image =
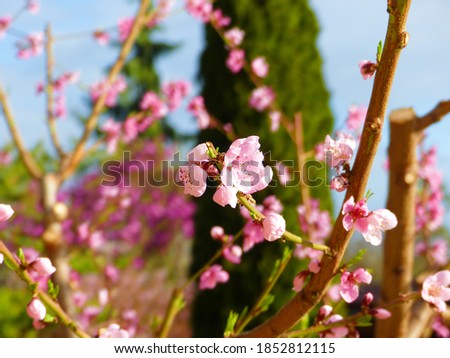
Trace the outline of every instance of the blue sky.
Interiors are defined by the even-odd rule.
[[[370,96],[372,81],[363,81],[358,71],[358,62],[363,59],[374,59],[377,43],[384,38],[387,22],[386,1],[361,0],[309,0],[316,13],[321,29],[318,45],[322,53],[325,79],[331,94],[331,106],[336,119],[336,127],[340,127],[345,119],[348,106],[352,104],[367,104]],[[413,107],[419,115],[426,113],[440,100],[450,98],[450,2],[446,0],[413,1],[408,26],[410,41],[408,47],[403,51],[387,112],[402,107]],[[10,94],[11,101],[18,124],[28,144],[32,144],[39,140],[48,140],[44,119],[44,98],[34,96],[35,84],[43,78],[44,58],[40,57],[25,61],[17,61],[12,50],[17,38],[9,36],[0,41],[0,79]],[[43,30],[45,24],[51,21],[55,35],[60,35],[84,32],[98,28],[114,26],[119,18],[132,15],[136,8],[136,2],[123,0],[81,0],[73,1],[41,0],[42,10],[36,17],[25,13],[14,24],[14,28],[26,32]],[[162,59],[157,65],[163,80],[186,78],[194,81],[197,71],[197,61],[203,45],[202,25],[181,11],[183,0],[177,0],[174,13],[163,25],[155,37],[180,45],[177,51]],[[104,70],[116,53],[117,49],[100,47],[87,35],[69,40],[57,41],[55,48],[57,71],[81,69],[81,83],[86,84],[102,79]],[[429,129],[427,143],[439,145],[439,161],[448,188],[450,184],[450,151],[448,144],[450,129],[450,117]],[[386,176],[380,165],[384,162],[387,145],[388,129],[386,125],[383,139],[369,185],[376,195],[372,201],[377,208],[385,204]],[[71,111],[81,113],[86,111],[83,92],[77,88],[71,88],[68,94],[68,104]],[[58,128],[65,141],[69,141],[80,130],[70,117],[60,122]],[[193,118],[180,111],[171,120],[184,130],[191,132],[195,130]],[[0,1],[0,15],[14,14],[22,1]],[[0,144],[9,140],[2,117],[0,123]]]

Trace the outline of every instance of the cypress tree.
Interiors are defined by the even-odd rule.
[[[322,62],[316,46],[316,41],[319,30],[315,16],[306,0],[257,0],[235,1],[217,0],[216,5],[232,18],[232,25],[245,30],[245,38],[242,46],[245,50],[247,60],[264,55],[270,64],[269,77],[264,81],[275,90],[280,108],[290,118],[300,111],[303,117],[304,134],[306,151],[312,149],[315,144],[324,140],[325,134],[331,132],[333,125],[332,115],[328,104],[329,94],[325,86],[321,71]],[[270,151],[271,160],[296,160],[296,147],[286,131],[281,128],[275,133],[271,133],[268,115],[256,112],[248,106],[248,99],[253,86],[244,72],[234,75],[226,68],[225,63],[228,53],[214,29],[207,25],[205,30],[206,46],[201,58],[200,77],[203,85],[202,92],[208,112],[224,123],[232,123],[239,138],[251,135],[259,135],[263,152]],[[198,292],[193,303],[193,335],[197,337],[222,336],[230,309],[239,312],[246,306],[250,306],[255,302],[272,270],[275,260],[281,256],[282,243],[262,243],[243,255],[242,264],[234,265],[223,262],[225,269],[230,272],[230,281],[210,291]],[[197,201],[198,207],[196,217],[196,237],[194,242],[192,271],[199,269],[217,249],[219,245],[210,238],[210,228],[215,225],[222,225],[230,235],[239,231],[244,222],[237,211],[228,207],[222,208],[212,201],[213,190],[209,190]],[[282,201],[288,229],[296,233],[300,233],[296,208],[301,198],[300,187],[282,187],[278,186],[266,189],[254,197],[260,200],[270,194],[274,194]],[[256,320],[255,324],[273,314],[292,294],[292,281],[296,273],[303,268],[298,261],[292,261],[273,291],[277,298],[267,311]],[[225,151],[230,143],[217,131],[209,129],[200,133],[199,142],[211,141]],[[323,186],[313,189],[312,196],[321,198],[321,207],[330,209],[331,202],[328,190]]]

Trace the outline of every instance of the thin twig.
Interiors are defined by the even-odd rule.
[[[6,94],[3,89],[2,85],[0,83],[0,102],[2,106],[4,115],[5,118],[14,143],[18,150],[22,161],[27,170],[32,177],[39,180],[42,176],[42,170],[40,169],[28,150],[25,148],[24,142],[20,133],[15,123],[11,109],[9,105],[8,100]]]
[[[443,101],[439,102],[435,108],[425,115],[416,119],[416,124],[415,129],[418,131],[424,130],[431,125],[441,120],[446,114],[450,113],[450,100],[446,100],[448,101]]]
[[[46,28],[46,47],[45,45],[46,53],[46,81],[47,109],[47,122],[49,129],[51,140],[60,158],[63,158],[65,154],[60,143],[56,128],[56,119],[54,113],[54,96],[53,73],[54,64],[53,47],[53,39],[51,27],[49,23]]]

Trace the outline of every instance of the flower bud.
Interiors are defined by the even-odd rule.
[[[317,321],[321,321],[331,314],[331,313],[333,310],[333,308],[331,306],[327,305],[323,305],[319,310],[317,316]]]
[[[33,270],[38,273],[39,276],[47,276],[53,274],[56,270],[56,269],[52,264],[49,258],[44,257],[40,257],[30,263],[29,268]]]
[[[362,302],[362,306],[366,307],[370,306],[370,305],[373,301],[374,297],[372,293],[368,292],[368,293],[364,295]]]
[[[377,309],[372,309],[370,312],[370,314],[374,316],[375,318],[383,320],[391,317],[391,313],[387,310],[382,308],[375,308]]]
[[[29,317],[33,319],[34,320],[39,320],[39,321],[44,319],[46,315],[46,309],[42,302],[37,298],[33,298],[28,305],[26,310]]]
[[[216,240],[218,240],[222,239],[225,234],[223,227],[219,226],[213,226],[211,229],[210,233],[212,238]]]
[[[10,205],[2,204],[0,204],[0,222],[8,220],[14,213],[14,211]]]
[[[268,241],[274,241],[282,237],[286,229],[286,224],[285,220],[281,215],[273,213],[269,213],[263,221],[263,230],[264,238]]]

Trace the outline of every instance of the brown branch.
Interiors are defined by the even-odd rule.
[[[70,155],[62,171],[63,180],[72,174],[83,158],[84,148],[93,131],[97,125],[98,119],[104,108],[107,94],[106,90],[98,99],[95,103],[91,113],[86,122],[84,131],[74,150]],[[131,50],[140,32],[148,20],[149,16],[147,10],[150,4],[150,0],[141,0],[140,7],[136,16],[135,21],[128,37],[123,44],[118,57],[116,61],[111,68],[106,81],[107,85],[111,85],[117,77],[124,65],[125,61]]]
[[[0,83],[0,102],[2,106],[4,115],[10,132],[14,143],[18,150],[21,159],[25,167],[31,176],[36,179],[40,179],[42,176],[42,170],[40,169],[28,150],[25,148],[24,142],[20,133],[15,123],[11,109],[9,105],[8,100],[3,88]]]
[[[405,30],[408,11],[412,0],[388,0],[389,19],[384,48],[375,78],[371,98],[361,139],[352,172],[352,182],[347,192],[345,200],[352,196],[357,200],[363,199],[371,169],[381,138],[383,124],[390,92],[401,51],[406,45],[408,36]],[[352,235],[352,231],[348,232],[343,228],[342,222],[343,216],[341,212],[336,221],[329,243],[333,256],[324,255],[321,262],[321,269],[297,295],[277,312],[272,318],[252,330],[241,335],[241,337],[276,337],[283,333],[293,326],[317,304],[324,294],[331,280],[338,270],[342,258]]]
[[[51,27],[49,23],[46,28],[46,43],[45,47],[46,51],[46,85],[47,107],[47,121],[49,129],[51,140],[60,158],[63,158],[65,154],[60,143],[59,138],[57,134],[56,127],[56,119],[54,113],[54,97],[53,74],[54,63],[53,46],[53,39]]]
[[[416,127],[414,128],[418,131],[422,131],[431,125],[441,120],[446,114],[450,113],[450,100],[446,100],[448,101],[443,101],[439,102],[435,108],[425,115],[423,117],[417,118],[416,123]]]
[[[415,211],[417,176],[417,147],[422,133],[415,131],[416,113],[410,108],[393,111],[390,116],[390,134],[389,157],[390,166],[389,179],[389,190],[387,204],[387,208],[397,216],[398,224],[395,228],[387,232],[384,244],[383,275],[381,291],[381,302],[389,302],[404,293],[410,291],[413,277],[414,259],[415,225]],[[411,303],[397,306],[392,309],[390,318],[385,320],[377,320],[375,337],[409,337],[411,310]]]

